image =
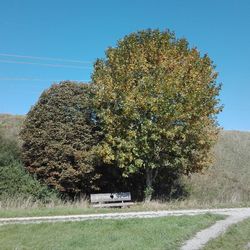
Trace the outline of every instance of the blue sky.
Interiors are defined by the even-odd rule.
[[[89,81],[91,77],[92,63],[96,58],[103,57],[105,49],[110,46],[115,46],[117,40],[130,33],[138,30],[150,28],[170,29],[175,32],[177,37],[186,37],[192,46],[197,46],[202,53],[208,53],[216,65],[219,73],[218,81],[224,83],[220,98],[225,107],[223,112],[218,117],[219,124],[226,129],[245,130],[250,131],[250,16],[250,1],[246,0],[174,0],[122,0],[85,0],[45,0],[41,1],[23,0],[6,0],[0,2],[0,113],[25,114],[37,100],[42,91],[50,86],[53,81],[69,79]],[[77,60],[85,63],[67,61],[63,60]],[[31,57],[16,57],[18,55]]]

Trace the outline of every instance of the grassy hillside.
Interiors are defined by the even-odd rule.
[[[250,132],[232,131],[222,131],[217,144],[214,149],[215,157],[214,165],[212,166],[201,174],[194,174],[189,178],[185,178],[185,181],[190,189],[190,199],[196,200],[199,202],[210,203],[222,203],[227,202],[231,203],[245,201],[250,201]],[[0,114],[0,126],[5,132],[5,136],[17,136],[25,116],[19,116]]]
[[[4,130],[5,136],[10,137],[17,137],[20,130],[21,125],[24,120],[25,116],[19,115],[1,114],[0,115],[0,128]]]
[[[250,132],[230,131],[222,131],[217,144],[214,149],[215,157],[214,165],[212,166],[202,174],[196,174],[186,180],[190,186],[192,198],[209,202],[229,202],[250,201]]]

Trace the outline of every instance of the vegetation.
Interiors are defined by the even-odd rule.
[[[18,137],[20,130],[20,128],[25,118],[25,116],[19,115],[1,114],[0,115],[0,127],[4,132],[4,136],[8,138],[12,138],[16,140],[20,139]]]
[[[58,249],[62,250],[79,249],[156,249],[178,249],[183,242],[194,235],[198,231],[211,225],[217,220],[223,218],[220,216],[206,214],[208,215],[171,217],[144,219],[107,220],[103,220],[76,222],[48,223],[25,225],[7,225],[0,227],[0,245],[5,247],[2,249],[35,249]]]
[[[43,92],[40,98],[34,107],[28,113],[25,120],[20,134],[23,141],[22,154],[23,161],[27,170],[49,186],[68,196],[74,196],[79,193],[89,193],[94,187],[94,181],[97,177],[93,166],[94,156],[91,147],[97,143],[97,130],[92,117],[93,114],[91,106],[89,85],[70,82],[61,82],[63,83],[53,85],[47,90]]]
[[[201,56],[196,48],[189,48],[188,43],[185,39],[176,39],[175,35],[169,31],[161,32],[157,30],[148,30],[130,34],[119,41],[116,47],[107,49],[105,59],[96,61],[93,76],[93,82],[95,89],[95,104],[97,116],[100,120],[105,136],[99,147],[99,153],[105,162],[121,168],[125,177],[131,175],[140,173],[144,177],[146,198],[150,200],[153,192],[161,183],[168,182],[170,178],[178,179],[179,175],[198,172],[210,165],[210,150],[216,141],[218,131],[217,129],[216,116],[221,110],[218,98],[220,87],[216,82],[217,74],[214,70],[214,65],[207,55]]]
[[[221,250],[230,250],[232,249],[236,250],[249,249],[250,245],[250,219],[247,219],[247,220],[232,226],[226,231],[226,233],[220,236],[214,240],[210,241],[204,249],[205,250],[214,250],[212,249]]]
[[[160,204],[149,206],[152,209],[161,209],[182,208],[187,207],[191,208],[198,207],[216,207],[244,206],[249,205],[250,197],[249,181],[250,177],[250,132],[230,131],[220,131],[219,139],[213,150],[214,151],[215,159],[214,163],[211,167],[199,174],[194,174],[189,177],[184,179],[183,185],[185,185],[189,195],[182,201],[170,201],[165,204]],[[14,198],[11,195],[6,199],[1,198],[2,208],[6,207],[9,211],[14,208],[13,213],[15,215],[29,213],[46,214],[54,211],[54,214],[80,213],[82,205],[79,205],[77,210],[75,205],[72,205],[70,209],[67,208],[70,204],[60,205],[59,209],[55,208],[53,211],[52,207],[57,207],[58,201],[52,202],[52,204],[48,204],[48,208],[41,208],[45,205],[36,202],[36,204],[32,204],[33,199]],[[6,117],[13,122],[12,126],[16,128],[18,132],[20,129],[20,123],[15,124],[15,120],[10,115]],[[110,189],[115,190],[115,187],[120,188],[114,180],[114,186],[113,183],[109,183]],[[4,139],[8,134],[8,128],[3,128]],[[3,123],[6,116],[0,115]],[[139,210],[147,209],[144,204]],[[89,208],[85,208],[83,212],[89,211]],[[40,208],[34,209],[33,206],[36,206]],[[4,209],[3,214],[7,213]],[[20,119],[24,119],[23,115]],[[26,210],[30,207],[30,211]],[[106,183],[107,186],[107,179],[105,179]],[[120,180],[114,179],[118,182]],[[124,191],[131,190],[132,189],[128,189]],[[58,212],[59,210],[63,212]]]
[[[230,131],[221,131],[220,134],[219,139],[213,150],[215,155],[215,159],[214,163],[211,167],[200,174],[194,174],[185,180],[185,184],[189,191],[189,199],[200,201],[206,204],[210,203],[214,204],[227,203],[236,204],[242,202],[250,202],[250,187],[249,183],[250,175],[250,132]]]
[[[56,197],[55,193],[49,190],[46,186],[42,185],[35,179],[28,174],[25,170],[20,160],[20,149],[18,146],[17,141],[12,138],[9,138],[3,135],[3,132],[0,128],[0,200],[4,201],[10,197],[13,201],[19,197],[19,199],[26,199],[29,197],[32,201],[41,200],[44,202]]]

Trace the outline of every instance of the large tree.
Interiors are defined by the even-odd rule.
[[[93,180],[96,178],[93,163],[93,155],[92,148],[97,142],[97,132],[91,105],[91,93],[89,84],[82,84],[66,81],[59,84],[52,85],[49,89],[44,91],[36,104],[32,108],[27,115],[21,133],[21,137],[23,141],[22,156],[25,165],[29,172],[34,174],[48,185],[67,195],[75,195],[79,193],[88,193],[94,187]]]
[[[107,49],[105,59],[100,59],[96,61],[92,78],[95,89],[95,105],[105,136],[99,147],[99,153],[106,163],[114,163],[123,170],[124,177],[139,172],[144,173],[146,187],[145,192],[146,198],[150,201],[153,190],[154,183],[159,173],[172,172],[183,174],[187,174],[200,171],[211,163],[210,150],[216,140],[218,132],[216,118],[221,109],[218,98],[220,86],[216,81],[217,74],[212,61],[206,54],[202,56],[196,48],[190,48],[186,39],[177,39],[171,31],[147,30],[130,34],[119,41],[116,47]]]

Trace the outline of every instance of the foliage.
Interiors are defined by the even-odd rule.
[[[213,149],[215,161],[211,167],[201,173],[194,174],[190,177],[186,178],[183,183],[179,183],[179,179],[174,180],[175,176],[172,178],[169,172],[161,173],[158,175],[159,181],[156,180],[155,190],[156,198],[178,198],[184,194],[185,197],[187,191],[183,194],[183,190],[188,189],[189,196],[186,202],[190,202],[194,201],[197,207],[200,204],[234,204],[240,206],[239,202],[245,202],[250,200],[250,189],[249,185],[250,171],[250,132],[232,131],[221,130],[218,141]],[[140,199],[143,194],[143,180],[141,175],[133,176],[133,178],[122,178],[121,173],[121,169],[105,166],[103,171],[106,175],[105,179],[102,175],[98,185],[103,192],[124,191],[131,191],[134,199]],[[6,118],[14,122],[12,126],[20,130],[20,123],[10,115]],[[8,136],[8,128],[2,128],[5,137],[6,133]],[[2,122],[5,123],[5,116],[3,116]],[[169,178],[165,179],[167,175]],[[22,120],[25,118],[23,115]],[[117,175],[114,171],[118,172]]]
[[[55,193],[51,192],[46,186],[42,185],[35,179],[26,172],[23,166],[20,161],[20,150],[16,140],[7,138],[4,136],[2,131],[0,131],[0,199],[3,200],[9,197],[15,198],[20,197],[25,198],[30,197],[34,200],[46,201],[56,196]]]
[[[0,166],[3,167],[19,161],[20,157],[20,148],[18,147],[17,142],[14,138],[8,138],[4,135],[4,131],[1,126],[0,129]]]
[[[22,156],[25,165],[29,172],[35,175],[49,186],[65,194],[73,196],[81,192],[88,193],[94,186],[93,182],[97,178],[93,166],[94,156],[91,149],[96,142],[97,135],[90,99],[91,92],[88,84],[79,84],[67,81],[59,84],[52,85],[48,90],[44,91],[35,106],[31,109],[27,115],[20,135],[23,141]]]
[[[116,165],[122,169],[124,177],[140,172],[144,173],[147,193],[148,191],[150,200],[155,181],[161,168],[176,172],[180,175],[200,171],[211,163],[210,150],[216,140],[218,131],[217,129],[216,116],[220,111],[218,96],[220,87],[216,82],[217,74],[214,70],[214,65],[207,55],[201,56],[197,49],[188,47],[188,42],[184,39],[176,39],[174,34],[168,31],[161,32],[157,30],[147,30],[131,34],[120,40],[115,48],[109,48],[106,52],[106,59],[96,61],[93,76],[93,82],[95,89],[95,107],[105,136],[99,148],[99,153],[105,162]]]
[[[249,185],[250,171],[250,132],[230,131],[221,130],[219,138],[213,150],[215,159],[213,165],[202,173],[194,174],[187,178],[184,183],[179,183],[179,180],[174,180],[175,176],[171,177],[169,171],[162,173],[160,172],[156,181],[155,190],[156,198],[162,199],[164,195],[170,198],[180,197],[178,196],[184,194],[182,193],[183,189],[182,185],[184,184],[184,192],[188,187],[189,197],[184,202],[185,206],[188,206],[187,202],[194,203],[194,207],[200,204],[228,204],[226,205],[234,204],[240,206],[239,202],[245,202],[250,200],[250,189]],[[99,180],[101,190],[105,192],[122,191],[132,191],[133,199],[140,198],[143,194],[143,180],[142,175],[133,176],[133,178],[122,178],[120,169],[105,166],[102,170],[107,175]],[[13,122],[12,126],[20,130],[20,123],[10,115],[8,117],[2,116],[2,121],[5,125],[5,119],[7,118]],[[8,134],[8,128],[3,128],[4,135]],[[116,174],[112,173],[115,171],[119,173]],[[23,121],[24,117],[20,117]],[[169,179],[165,177],[169,175]]]

